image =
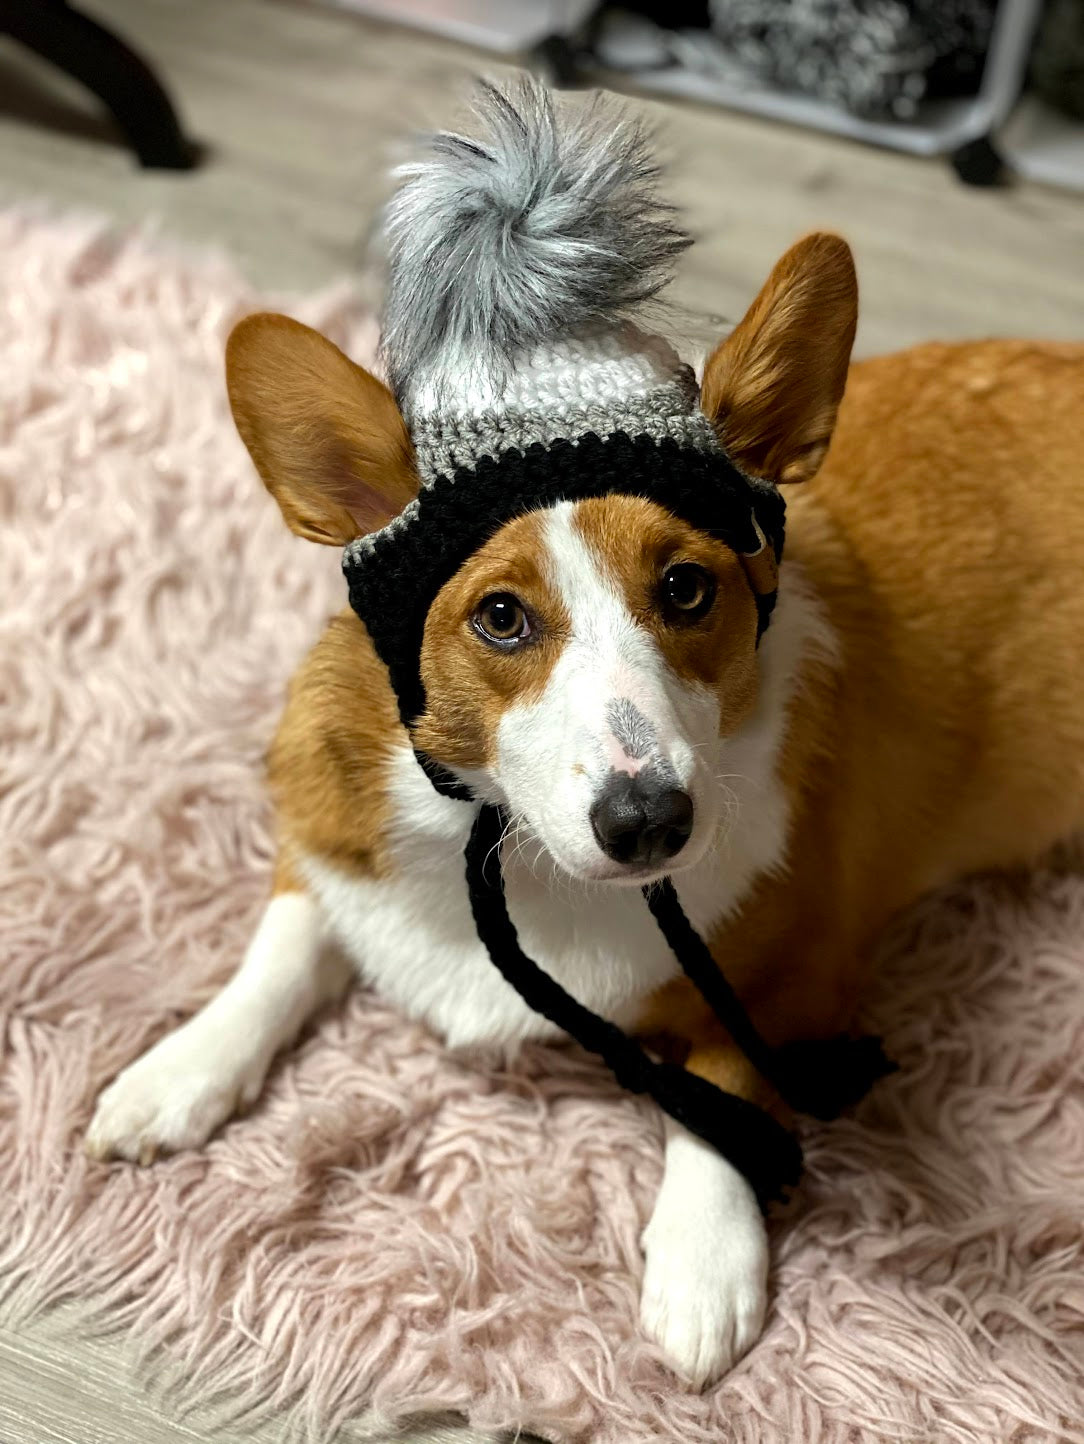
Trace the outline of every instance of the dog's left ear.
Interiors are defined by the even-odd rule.
[[[748,474],[778,484],[808,480],[816,473],[827,451],[845,385],[857,319],[857,281],[850,247],[838,236],[818,232],[797,243],[782,257],[742,321],[718,347],[706,363],[701,392],[701,407],[714,423],[730,459]]]
[[[298,535],[323,544],[340,546],[387,523],[416,495],[419,485],[407,428],[389,388],[318,333],[286,316],[263,313],[245,317],[234,327],[226,347],[227,390],[237,430],[290,528]]]

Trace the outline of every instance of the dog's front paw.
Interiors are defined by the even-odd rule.
[[[201,1032],[198,1019],[165,1039],[127,1068],[100,1095],[85,1141],[86,1152],[96,1158],[119,1157],[147,1165],[160,1153],[198,1147],[240,1107],[252,1102],[260,1091],[267,1065],[261,1061],[246,1062]]]
[[[699,1388],[719,1378],[756,1342],[763,1328],[767,1295],[768,1244],[763,1219],[751,1189],[741,1176],[697,1139],[688,1141],[710,1154],[699,1171],[683,1166],[688,1160],[673,1160],[674,1142],[668,1150],[667,1171],[654,1214],[643,1235],[645,1270],[641,1300],[641,1322],[645,1332],[663,1348],[678,1372]]]

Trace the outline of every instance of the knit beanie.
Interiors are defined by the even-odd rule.
[[[560,116],[543,87],[525,80],[503,90],[484,85],[478,98],[478,138],[443,133],[430,139],[424,158],[406,167],[385,221],[389,273],[382,339],[386,371],[413,441],[419,496],[386,526],[347,545],[342,561],[351,603],[386,666],[408,734],[426,709],[419,659],[427,613],[440,590],[498,529],[517,516],[562,502],[620,494],[652,500],[738,553],[757,604],[759,638],[771,618],[783,541],[784,505],[776,489],[746,476],[731,462],[699,404],[698,381],[667,340],[643,328],[643,309],[667,280],[673,259],[689,243],[656,193],[657,171],[640,128],[599,102]],[[479,805],[466,854],[466,885],[478,933],[497,968],[526,1001],[605,1059],[625,1087],[652,1095],[666,1111],[733,1161],[765,1203],[797,1179],[802,1152],[791,1134],[763,1110],[677,1068],[653,1060],[616,1026],[585,1009],[523,953],[505,903],[500,847],[506,820],[498,807]],[[683,969],[757,1068],[792,1105],[829,1117],[888,1067],[874,1039],[774,1050],[764,1042],[688,920],[668,879],[645,890],[645,901]],[[473,803],[469,788],[435,760],[417,753],[436,790]]]
[[[426,615],[439,590],[493,533],[518,514],[562,502],[620,493],[653,500],[758,563],[747,568],[763,631],[774,603],[776,567],[782,548],[784,507],[777,490],[744,477],[725,455],[711,421],[700,411],[697,378],[667,340],[642,328],[637,314],[667,281],[672,260],[689,242],[656,194],[657,170],[640,127],[600,102],[560,118],[546,90],[528,80],[503,90],[483,85],[477,105],[482,140],[441,133],[429,141],[427,157],[408,167],[385,220],[389,274],[382,343],[386,368],[413,442],[421,492],[387,527],[351,542],[342,559],[351,601],[385,663],[408,731],[426,705],[418,666]]]

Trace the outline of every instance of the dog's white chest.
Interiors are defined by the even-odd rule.
[[[472,806],[433,795],[421,798],[430,826],[414,833],[401,851],[401,868],[395,877],[379,881],[357,879],[311,857],[304,864],[306,879],[321,901],[333,934],[351,957],[362,979],[403,1011],[428,1023],[453,1046],[515,1042],[529,1038],[556,1036],[558,1030],[527,1006],[498,972],[477,935],[468,900],[463,852],[474,813]],[[607,889],[590,894],[565,881],[534,875],[526,863],[512,858],[504,862],[508,905],[525,952],[590,1009],[620,1020],[636,1002],[673,975],[676,965],[638,889]]]
[[[463,852],[474,815],[473,806],[437,796],[408,751],[401,762],[400,788],[410,794],[411,828],[397,849],[400,866],[395,876],[381,880],[358,879],[313,856],[304,860],[302,871],[322,906],[333,935],[350,956],[362,980],[407,1013],[428,1023],[453,1046],[514,1042],[557,1035],[558,1030],[527,1006],[500,974],[477,936],[468,900]],[[507,846],[504,867],[508,906],[524,951],[577,999],[596,1012],[627,1025],[641,1000],[675,975],[677,965],[638,888],[582,887],[552,873],[552,864],[544,858],[534,872],[527,859]],[[741,869],[724,868],[719,854],[712,850],[699,865],[679,875],[679,895],[695,926],[708,930],[734,903],[756,869],[751,859]],[[774,852],[777,837],[764,838]]]

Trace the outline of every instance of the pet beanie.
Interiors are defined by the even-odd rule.
[[[656,194],[657,170],[641,129],[599,102],[560,115],[542,86],[527,80],[503,89],[483,85],[478,100],[479,139],[444,132],[431,138],[422,159],[405,167],[386,217],[388,276],[382,343],[387,373],[410,432],[421,484],[418,496],[390,524],[347,545],[342,561],[351,603],[386,666],[407,733],[426,708],[419,658],[427,612],[442,587],[500,527],[519,515],[562,502],[617,494],[651,499],[738,553],[757,604],[759,638],[771,620],[784,537],[784,502],[776,488],[746,477],[729,459],[700,405],[696,377],[667,341],[637,324],[688,241]],[[798,1180],[800,1145],[770,1114],[673,1065],[657,1062],[619,1028],[583,1007],[522,952],[505,901],[499,849],[507,819],[436,760],[417,754],[436,790],[478,808],[465,857],[466,884],[477,930],[495,965],[526,1002],[604,1058],[624,1087],[653,1096],[665,1111],[732,1160],[765,1204]],[[645,903],[682,967],[753,1064],[792,1107],[828,1118],[855,1100],[889,1067],[875,1039],[845,1039],[773,1049],[758,1034],[666,880],[644,889]]]

